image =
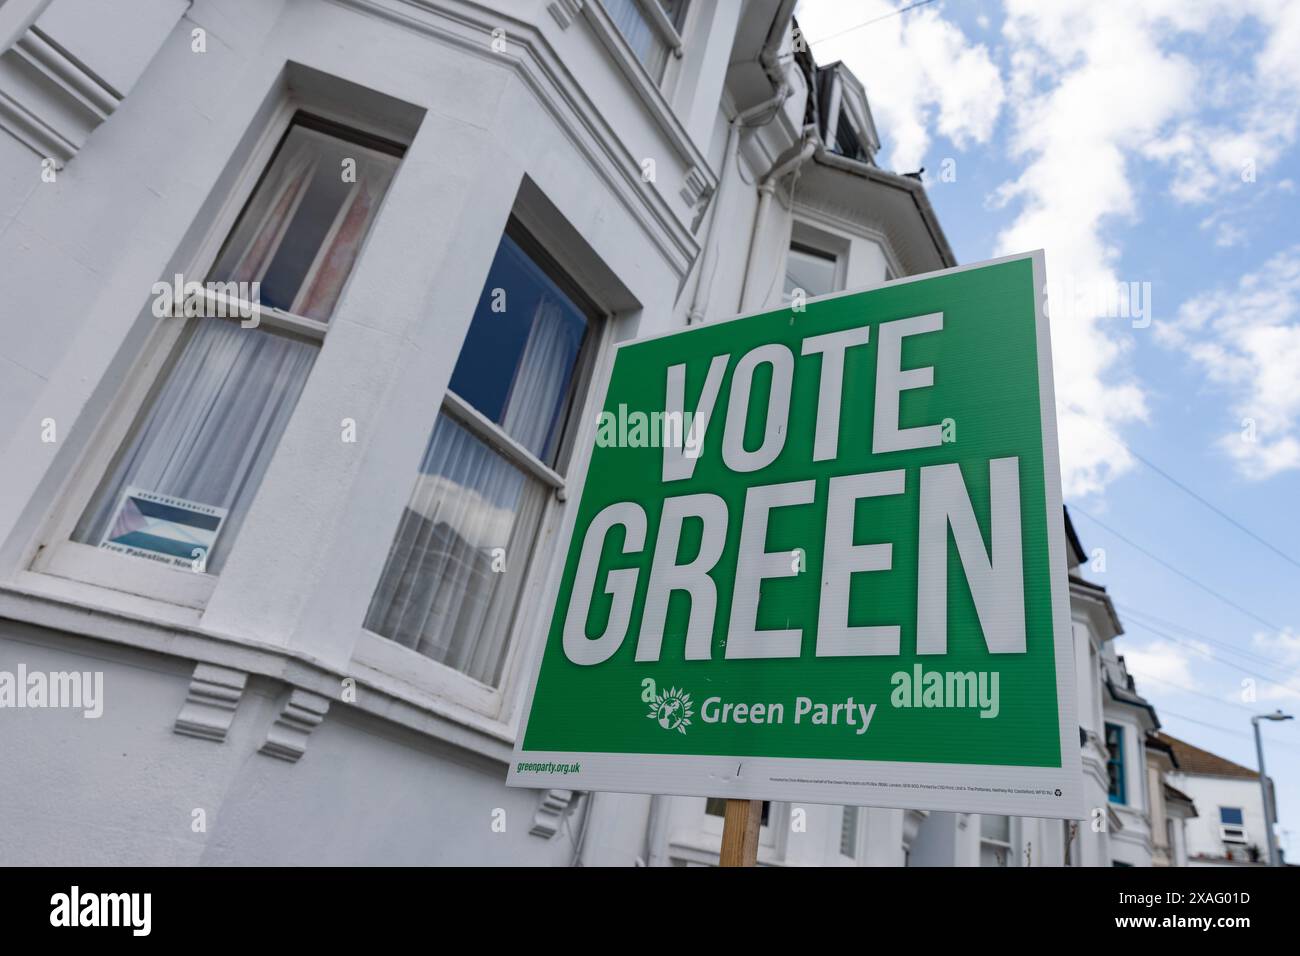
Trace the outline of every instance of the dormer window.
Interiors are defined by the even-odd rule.
[[[835,151],[848,158],[863,161],[870,161],[870,157],[864,149],[851,120],[846,112],[842,109],[836,125],[835,144]]]
[[[823,139],[834,152],[847,158],[864,163],[874,163],[874,155],[880,146],[864,88],[851,71],[840,62],[818,69],[817,92]]]

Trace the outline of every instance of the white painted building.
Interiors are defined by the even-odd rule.
[[[1085,798],[1088,818],[1078,823],[1041,819],[936,813],[925,815],[908,861],[920,865],[1013,866],[1150,866],[1155,862],[1151,820],[1153,812],[1165,820],[1165,797],[1153,804],[1147,760],[1147,736],[1159,726],[1154,710],[1137,692],[1113,643],[1123,630],[1106,589],[1088,580],[1086,553],[1066,515],[1066,531]],[[1184,809],[1181,804],[1168,814],[1175,834],[1181,839]]]
[[[0,708],[0,862],[37,864],[363,864],[687,865],[717,862],[720,807],[702,799],[508,790],[503,784],[527,675],[535,665],[597,408],[594,389],[617,341],[779,304],[793,287],[815,295],[956,264],[919,180],[876,167],[877,133],[863,86],[839,63],[819,67],[792,43],[792,0],[517,0],[488,5],[458,0],[7,0],[0,9],[0,447],[0,672],[102,674],[101,706]],[[1121,628],[1105,592],[1075,575],[1071,585],[1084,757],[1093,817],[1076,828],[1054,821],[836,807],[766,807],[759,862],[789,865],[1104,865],[1152,860],[1144,738],[1155,722],[1108,646]],[[184,315],[250,295],[256,281],[261,321]],[[178,316],[158,303],[174,280],[233,283],[179,298]]]
[[[1186,826],[1186,857],[1188,866],[1221,866],[1268,865],[1268,845],[1263,796],[1258,772],[1240,765],[1181,740],[1162,734],[1158,738],[1173,754],[1176,766],[1169,776],[1169,783],[1185,793],[1197,806],[1198,816]]]

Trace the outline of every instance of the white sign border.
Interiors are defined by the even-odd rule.
[[[808,299],[809,304],[1028,259],[1032,266],[1049,561],[1061,767],[1046,767],[802,758],[616,753],[523,750],[546,643],[550,637],[559,577],[552,586],[545,635],[530,675],[506,786],[534,789],[562,789],[837,804],[906,809],[992,813],[1060,819],[1083,819],[1085,814],[1065,536],[1050,330],[1044,307],[1046,276],[1044,250],[1038,250],[925,273]],[[614,360],[622,348],[782,310],[768,308],[705,324],[661,332],[616,343]],[[566,517],[563,540],[567,562],[578,506]],[[554,770],[519,772],[520,765],[553,764]],[[608,363],[610,379],[616,363]]]

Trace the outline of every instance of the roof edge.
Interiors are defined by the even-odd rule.
[[[889,172],[875,166],[841,156],[827,149],[823,143],[819,143],[812,159],[822,165],[849,173],[909,193],[945,267],[950,268],[959,264],[945,235],[922,183],[912,178]]]

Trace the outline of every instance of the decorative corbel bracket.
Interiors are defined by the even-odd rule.
[[[298,688],[293,688],[282,703],[279,715],[270,728],[265,742],[258,751],[263,754],[293,763],[297,762],[304,754],[309,736],[322,721],[330,706],[330,699]]]
[[[223,743],[232,723],[248,679],[248,673],[200,662],[196,666],[190,681],[187,697],[177,717],[173,728],[175,733]]]
[[[569,789],[551,789],[543,793],[529,834],[547,839],[553,838],[559,830],[567,813],[574,806],[579,795]]]

